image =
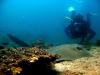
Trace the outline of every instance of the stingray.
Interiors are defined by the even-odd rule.
[[[57,54],[61,56],[62,57],[57,60],[74,60],[82,57],[86,57],[91,56],[88,51],[83,48],[81,49],[79,49],[77,48],[81,46],[77,44],[67,44],[65,45],[61,45],[54,47],[53,47],[49,49],[48,48],[48,52],[52,53],[53,54]]]

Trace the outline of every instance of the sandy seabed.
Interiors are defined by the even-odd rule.
[[[55,69],[60,72],[61,72],[61,75],[100,75],[100,47],[93,46],[95,47],[91,47],[91,48],[88,52],[92,55],[89,57],[83,57],[75,60],[69,61],[65,61],[58,63],[55,64]]]

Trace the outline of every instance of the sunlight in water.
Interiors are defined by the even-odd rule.
[[[72,6],[68,8],[68,11],[71,12],[75,10],[74,7],[72,7]]]

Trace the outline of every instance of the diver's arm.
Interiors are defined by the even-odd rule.
[[[70,17],[66,16],[65,18],[71,21],[73,21],[74,18],[76,14],[76,11],[72,11],[71,16]]]

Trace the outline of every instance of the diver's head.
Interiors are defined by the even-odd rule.
[[[74,18],[74,21],[79,22],[83,21],[83,16],[80,14],[76,14]]]

